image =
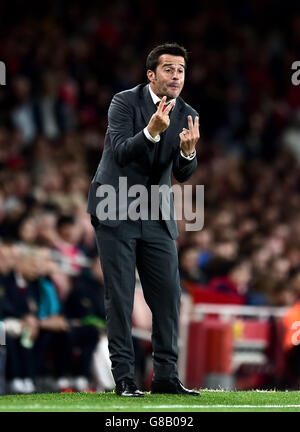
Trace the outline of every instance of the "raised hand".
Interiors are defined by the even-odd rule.
[[[180,147],[184,155],[187,156],[195,151],[195,147],[200,137],[199,128],[199,118],[197,115],[195,118],[194,125],[193,122],[192,117],[190,114],[188,117],[188,125],[189,129],[183,128],[182,132],[179,134],[180,140]]]
[[[153,138],[155,137],[166,130],[169,126],[170,122],[169,114],[175,103],[173,100],[164,110],[163,110],[166,100],[166,96],[164,96],[161,100],[157,109],[157,110],[152,116],[147,127],[148,131]]]

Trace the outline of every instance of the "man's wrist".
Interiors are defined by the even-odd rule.
[[[188,160],[191,160],[195,158],[196,154],[196,150],[195,149],[192,153],[186,154],[184,153],[182,149],[180,152],[180,153],[182,157]]]
[[[154,132],[150,133],[150,132],[148,128],[149,127],[145,127],[143,131],[145,136],[146,136],[147,139],[154,143],[160,141],[160,136],[158,133],[156,136],[152,133]]]

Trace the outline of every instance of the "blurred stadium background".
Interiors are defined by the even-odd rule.
[[[300,319],[300,173],[300,87],[292,84],[292,63],[300,59],[300,9],[296,2],[260,0],[186,2],[181,5],[168,0],[161,2],[118,1],[100,2],[40,1],[1,1],[0,60],[6,64],[6,86],[0,86],[0,319],[5,330],[5,345],[0,346],[0,393],[23,393],[61,391],[106,391],[115,387],[109,369],[103,300],[103,277],[97,256],[93,230],[86,209],[88,187],[103,150],[109,102],[115,93],[145,81],[145,58],[155,44],[175,41],[184,45],[191,55],[182,97],[200,113],[201,140],[197,150],[198,168],[189,183],[205,185],[205,226],[200,232],[184,232],[184,221],[179,222],[180,235],[177,242],[183,293],[179,365],[181,377],[189,386],[230,389],[275,388],[300,389],[300,359],[297,341],[297,323]],[[147,390],[151,380],[150,312],[145,304],[138,278],[133,316],[137,382]]]

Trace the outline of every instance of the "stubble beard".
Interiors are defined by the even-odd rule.
[[[163,89],[159,95],[160,99],[161,98],[164,96],[168,97],[167,98],[166,102],[168,102],[173,99],[177,98],[180,94],[182,89],[180,89],[180,90],[175,93],[177,94],[171,94],[169,91],[168,87],[165,87],[167,88]]]

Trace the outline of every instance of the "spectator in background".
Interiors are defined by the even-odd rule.
[[[190,246],[181,250],[179,255],[179,259],[180,279],[191,282],[195,282],[203,285],[207,283],[207,279],[201,270],[197,260],[199,255],[197,249]]]
[[[27,146],[31,144],[35,138],[37,133],[37,128],[33,108],[33,101],[31,95],[31,85],[29,79],[23,76],[18,76],[14,78],[12,85],[12,90],[13,96],[15,100],[14,107],[11,112],[11,120],[15,128],[21,131],[22,135],[22,141],[24,146]]]
[[[196,248],[198,252],[197,262],[200,268],[204,267],[207,262],[211,259],[212,255],[213,235],[211,229],[204,228],[203,230],[195,232],[191,232],[189,239],[187,241],[190,245]]]
[[[8,382],[8,391],[12,393],[31,393],[35,391],[34,378],[35,378],[34,367],[34,356],[32,347],[39,332],[39,327],[35,312],[30,301],[30,292],[28,279],[35,271],[30,262],[24,260],[20,261],[16,250],[11,247],[0,245],[0,292],[1,314],[0,319],[4,320],[6,328],[7,363],[6,374],[6,378]]]
[[[84,343],[81,348],[82,352],[79,362],[75,382],[75,387],[78,391],[82,391],[88,388],[91,381],[91,367],[94,374],[94,378],[98,389],[105,390],[113,390],[115,383],[111,371],[111,363],[109,358],[108,343],[106,333],[106,326],[104,302],[104,295],[103,272],[97,255],[92,258],[90,268],[82,272],[79,276],[75,278],[72,289],[64,303],[64,313],[67,318],[76,328],[78,335],[75,335],[75,340],[81,338]]]
[[[296,111],[296,112],[293,120],[289,126],[285,131],[283,134],[282,139],[283,146],[289,150],[297,160],[299,163],[300,161],[300,150],[299,146],[300,138],[300,109]]]
[[[73,216],[63,215],[58,218],[56,226],[57,230],[57,238],[53,246],[61,253],[63,258],[62,265],[65,269],[67,273],[74,274],[78,274],[80,271],[80,263],[81,253],[77,244],[78,244],[80,236],[80,227],[77,222]],[[60,295],[64,298],[65,293]]]
[[[50,140],[54,140],[60,137],[65,132],[71,129],[74,125],[74,119],[71,111],[71,107],[66,105],[60,97],[58,93],[58,76],[50,70],[42,75],[41,80],[42,81],[41,88],[41,93],[33,106],[34,118],[37,131],[48,139]]]
[[[57,378],[57,386],[60,391],[66,391],[72,388],[77,391],[85,391],[89,389],[91,380],[91,364],[99,339],[99,333],[98,328],[103,328],[104,324],[103,294],[100,283],[93,269],[93,273],[87,273],[75,278],[68,293],[64,292],[63,299],[59,299],[53,286],[48,286],[47,293],[43,294],[40,287],[36,297],[38,304],[40,323],[40,335],[36,343],[37,373],[40,378],[47,374],[46,361],[49,350],[53,352],[54,358],[55,374]],[[75,349],[79,350],[76,361],[73,354]]]

